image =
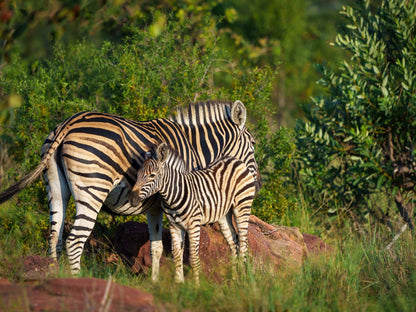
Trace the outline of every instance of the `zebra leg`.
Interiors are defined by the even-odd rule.
[[[107,190],[111,187],[102,183],[99,188],[91,179],[82,179],[82,177],[69,175],[68,181],[74,181],[70,184],[76,207],[76,214],[73,226],[66,242],[66,248],[72,275],[78,274],[80,270],[80,262],[85,243],[92,231],[96,221],[97,216],[108,194]]]
[[[189,227],[188,231],[189,241],[189,245],[190,263],[194,279],[196,284],[199,284],[199,280],[200,262],[199,253],[200,231],[200,223],[194,220],[194,224],[193,225]]]
[[[218,220],[218,222],[220,226],[221,231],[230,249],[232,258],[233,260],[236,258],[237,254],[237,236],[236,232],[232,223],[232,214],[230,211],[229,213]]]
[[[64,173],[59,168],[55,160],[54,159],[49,162],[48,168],[44,175],[46,186],[50,211],[50,224],[51,226],[49,240],[49,252],[51,259],[58,260],[62,251],[63,243],[62,236],[67,205],[71,195]]]
[[[76,210],[77,210],[74,223],[71,231],[68,237],[66,242],[66,246],[71,273],[74,275],[78,274],[80,271],[80,262],[85,243],[92,231],[95,224],[98,213],[100,208],[94,207],[90,203],[83,201],[76,201]]]
[[[170,221],[170,230],[172,242],[172,252],[174,260],[175,266],[175,282],[179,283],[183,283],[184,281],[183,263],[184,241],[185,232],[180,226]]]
[[[152,281],[155,282],[158,280],[159,274],[160,260],[163,252],[162,233],[162,229],[163,211],[158,207],[153,209],[147,213],[147,219],[148,223],[151,253],[152,265]]]
[[[251,201],[248,206],[247,203],[242,207],[238,208],[237,206],[235,210],[234,209],[234,214],[238,231],[238,256],[243,259],[244,262],[245,260],[245,256],[247,252],[247,240],[249,220],[251,208]]]

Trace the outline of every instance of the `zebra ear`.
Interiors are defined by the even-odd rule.
[[[158,161],[162,162],[162,163],[166,161],[167,160],[169,156],[171,151],[170,150],[167,144],[163,142],[157,148],[156,152]]]
[[[237,100],[232,104],[231,111],[231,120],[236,124],[237,124],[240,129],[242,129],[244,127],[246,120],[247,112],[246,114],[246,109],[244,105],[241,101]]]
[[[146,152],[145,155],[144,160],[147,160],[151,158],[152,156],[152,152],[150,151]]]

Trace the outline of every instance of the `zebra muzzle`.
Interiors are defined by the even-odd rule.
[[[137,206],[145,199],[141,197],[140,196],[140,192],[138,191],[134,191],[132,190],[129,195],[129,202],[131,206]]]

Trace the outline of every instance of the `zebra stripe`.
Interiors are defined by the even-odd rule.
[[[253,138],[245,127],[245,107],[240,101],[230,102],[217,102],[212,101],[198,103],[186,108],[178,109],[170,119],[159,119],[141,122],[130,120],[114,115],[91,112],[77,113],[57,126],[46,139],[41,150],[42,159],[39,165],[21,180],[0,194],[0,203],[5,201],[33,181],[44,171],[50,211],[51,234],[49,238],[50,256],[57,260],[62,250],[62,236],[67,204],[72,194],[76,205],[76,214],[74,224],[66,244],[71,271],[75,274],[80,271],[80,261],[84,245],[93,228],[97,215],[102,208],[119,215],[133,215],[147,213],[151,245],[152,267],[152,279],[156,280],[158,276],[159,263],[163,248],[161,238],[161,227],[163,213],[160,207],[160,196],[154,196],[136,206],[131,206],[128,200],[128,195],[136,180],[137,172],[144,160],[146,152],[161,142],[167,142],[185,159],[189,169],[202,168],[224,155],[234,156],[244,161],[260,186],[260,176],[254,157]]]
[[[225,157],[217,161],[208,168],[190,172],[183,159],[170,147],[166,143],[162,143],[157,147],[155,156],[145,161],[137,174],[137,181],[130,194],[130,201],[134,206],[158,192],[163,199],[163,209],[169,220],[172,239],[173,254],[175,261],[175,280],[181,283],[184,279],[183,272],[183,242],[184,232],[188,232],[190,247],[190,263],[196,280],[198,283],[200,262],[199,257],[200,226],[218,221],[222,232],[231,250],[234,259],[237,254],[244,256],[247,250],[247,241],[248,221],[250,216],[251,206],[255,193],[255,179],[243,162],[233,157]],[[238,231],[238,236],[232,224],[232,216],[234,214]]]

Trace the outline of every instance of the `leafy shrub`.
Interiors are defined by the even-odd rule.
[[[321,84],[327,89],[327,94],[315,99],[305,110],[307,121],[299,123],[299,138],[297,144],[301,154],[301,165],[300,169],[305,193],[316,206],[326,212],[339,213],[339,208],[347,208],[349,212],[362,217],[370,213],[375,216],[376,210],[385,218],[389,209],[378,204],[374,207],[368,205],[369,198],[377,193],[381,196],[395,201],[404,219],[412,226],[411,216],[414,198],[414,186],[416,182],[413,141],[415,137],[416,97],[416,39],[416,1],[385,0],[374,9],[370,7],[370,1],[357,2],[357,8],[347,7],[341,12],[349,23],[336,38],[335,45],[350,52],[350,58],[342,63],[338,71],[334,72],[326,66],[320,67],[322,74]],[[410,202],[405,201],[406,197],[410,197]]]
[[[269,222],[275,223],[280,221],[285,215],[288,209],[296,207],[295,201],[288,196],[292,193],[287,190],[288,186],[288,181],[284,178],[289,176],[293,157],[295,152],[294,136],[293,131],[285,127],[281,127],[269,137],[264,137],[262,142],[260,144],[257,158],[260,168],[267,168],[262,175],[263,185],[259,193],[255,198],[253,208],[253,213],[260,218]]]

